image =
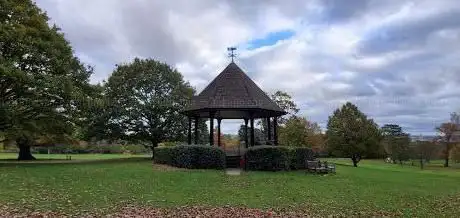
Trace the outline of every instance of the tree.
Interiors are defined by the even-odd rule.
[[[417,141],[418,152],[421,156],[421,157],[425,162],[429,163],[432,158],[439,152],[438,146],[432,141]]]
[[[265,144],[265,136],[262,131],[262,130],[258,128],[254,128],[254,144],[256,145],[260,145]],[[241,125],[238,131],[238,136],[240,141],[244,141],[245,139],[245,125]],[[247,131],[248,136],[248,140],[249,146],[251,143],[250,128],[249,125]]]
[[[459,163],[460,163],[460,145],[458,144],[452,148],[451,154],[451,158],[454,162]]]
[[[401,126],[394,124],[385,124],[381,129],[383,140],[381,141],[386,154],[390,156],[394,160],[398,160],[401,164],[403,160],[404,161],[409,159],[411,151],[410,146],[410,138],[408,134],[403,132]]]
[[[310,147],[310,148],[314,147],[316,148],[321,147],[324,142],[321,133],[321,129],[317,123],[311,122],[306,119],[307,118],[302,117],[292,116],[287,120],[286,124],[282,127],[280,127],[279,135],[280,139],[280,144],[283,145],[297,147]]]
[[[379,156],[379,145],[381,137],[377,124],[372,119],[368,119],[366,115],[361,112],[356,106],[349,102],[348,102],[340,108],[334,111],[333,115],[330,116],[328,121],[326,134],[327,138],[327,145],[329,150],[333,155],[343,157],[351,157],[353,164],[356,167],[362,156],[366,156],[368,158],[373,158]]]
[[[279,118],[279,124],[284,124],[286,123],[288,118],[296,115],[299,111],[299,109],[296,104],[288,93],[281,91],[277,90],[274,94],[271,95],[271,99],[283,110],[287,112],[287,115],[284,116]]]
[[[198,143],[201,144],[208,144],[209,142],[209,129],[207,125],[206,124],[206,120],[204,119],[199,119],[198,124]],[[194,125],[195,127],[194,121],[192,124],[192,130],[196,129],[195,128]],[[194,134],[192,134],[192,139],[194,142]],[[217,142],[216,139],[215,142]]]
[[[460,137],[460,115],[456,113],[451,113],[450,120],[450,122],[444,123],[442,124],[438,127],[436,129],[440,134],[441,140],[445,145],[444,156],[445,154],[445,160],[444,167],[448,167],[449,165],[449,155],[452,148],[455,142],[459,142],[458,141]]]
[[[274,93],[270,95],[271,99],[283,110],[287,112],[287,114],[283,116],[278,118],[278,124],[281,126],[285,124],[289,118],[296,115],[299,111],[296,104],[288,93],[279,90]],[[257,122],[257,123],[261,128],[262,133],[263,135],[267,135],[267,123],[266,119],[262,119]],[[273,130],[274,126],[274,122],[271,122],[271,129]],[[273,139],[273,134],[272,137]]]
[[[439,146],[433,141],[424,141],[418,140],[414,142],[413,143],[413,159],[418,158],[420,161],[420,166],[422,170],[424,167],[424,162],[429,163],[429,162],[439,150],[438,148]]]
[[[49,18],[30,0],[21,1],[5,0],[0,2],[0,131],[4,136],[4,141],[15,142],[19,149],[18,160],[28,160],[35,159],[30,152],[31,146],[71,141],[73,130],[78,123],[78,118],[80,111],[79,102],[86,100],[89,78],[93,70],[81,64],[79,60],[74,56],[70,45],[57,27],[48,25]]]
[[[126,64],[118,65],[114,72],[110,77],[105,85],[107,97],[113,109],[108,124],[121,130],[122,137],[126,139],[140,142],[151,148],[153,152],[160,142],[165,141],[176,141],[185,140],[187,133],[187,118],[179,113],[186,107],[194,92],[193,88],[185,81],[180,73],[166,64],[150,59],[143,60],[136,58],[133,62]]]

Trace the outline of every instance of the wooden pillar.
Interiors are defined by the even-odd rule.
[[[198,137],[199,139],[198,130],[198,126],[199,118],[197,117],[196,116],[194,121],[195,123],[194,141],[195,142],[193,143],[198,144]]]
[[[277,119],[279,118],[275,117],[274,117],[273,121],[274,123],[274,127],[273,131],[274,135],[274,145],[278,145],[278,134],[277,136],[278,123]]]
[[[245,125],[244,133],[245,137],[244,139],[245,141],[245,147],[248,148],[249,141],[248,138],[248,119],[246,118],[244,119]]]
[[[251,138],[251,146],[254,146],[255,144],[254,129],[254,118],[252,118],[250,119],[251,129],[251,136],[250,134]]]
[[[210,146],[213,146],[214,144],[214,113],[212,112],[210,112],[210,119],[209,117],[210,125],[210,129],[209,133],[210,131],[209,140]]]
[[[218,124],[217,129],[218,132],[217,135],[218,133],[217,140],[218,141],[217,144],[219,148],[221,145],[221,120],[223,119],[219,118],[217,120]]]
[[[192,119],[189,115],[188,120],[188,141],[187,139],[188,145],[191,145],[192,141]]]
[[[270,117],[268,117],[266,118],[267,128],[267,139],[271,144],[271,126]]]

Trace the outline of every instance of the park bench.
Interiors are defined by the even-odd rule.
[[[308,172],[321,173],[335,173],[335,165],[334,163],[330,163],[324,162],[322,163],[318,160],[314,160],[316,161],[307,161],[307,165],[306,168]]]

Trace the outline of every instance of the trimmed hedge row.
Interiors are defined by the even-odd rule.
[[[247,150],[245,159],[247,169],[250,170],[275,171],[286,170],[295,170],[304,169],[306,161],[314,159],[313,151],[309,148],[302,147],[292,148],[280,146],[258,146],[252,147]]]
[[[290,163],[291,169],[296,170],[301,169],[305,169],[306,163],[306,161],[311,161],[315,159],[313,150],[312,149],[305,147],[297,147],[291,149],[291,165]]]
[[[169,165],[182,168],[197,169],[224,169],[226,157],[225,152],[221,149],[216,147],[199,145],[179,145],[181,146],[165,147],[159,147],[155,148],[154,161],[156,163]]]

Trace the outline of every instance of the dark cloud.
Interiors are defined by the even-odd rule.
[[[326,20],[330,22],[343,22],[360,15],[364,14],[367,10],[372,1],[364,0],[343,1],[341,0],[324,0],[320,2],[324,8],[323,12]]]
[[[460,17],[460,9],[456,9],[454,8],[434,14],[418,19],[410,19],[406,21],[401,21],[387,24],[376,28],[369,31],[368,35],[361,42],[358,48],[361,55],[372,55],[382,53],[393,52],[399,50],[407,50],[416,49],[426,44],[429,37],[437,31],[446,29],[459,28],[460,24],[458,21]]]

